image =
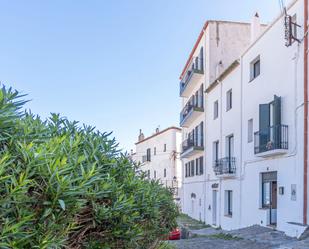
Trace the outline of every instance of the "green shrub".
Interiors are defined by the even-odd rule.
[[[143,174],[139,173],[139,168],[119,151],[115,139],[110,139],[110,134],[97,132],[94,128],[86,126],[80,127],[76,121],[72,122],[53,113],[48,120],[44,121],[30,113],[21,113],[24,103],[18,93],[4,87],[0,91],[0,243],[0,248],[111,248],[155,248],[161,238],[176,226],[177,209],[170,191],[162,187],[158,182],[146,180]]]

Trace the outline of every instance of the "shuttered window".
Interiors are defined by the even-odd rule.
[[[195,168],[194,165],[195,167],[194,161],[193,159],[191,162],[191,176],[194,176],[195,174]]]
[[[202,175],[203,175],[204,167],[203,161],[203,157],[200,157],[199,160],[199,174]]]

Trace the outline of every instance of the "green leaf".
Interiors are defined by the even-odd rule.
[[[65,212],[65,202],[63,200],[59,199],[58,201],[63,211],[64,210]]]

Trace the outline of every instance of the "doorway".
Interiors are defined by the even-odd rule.
[[[212,224],[215,226],[217,226],[217,190],[213,190],[212,199]]]
[[[277,222],[277,172],[268,172],[266,173],[262,173],[262,207],[267,209],[267,225],[276,226]]]

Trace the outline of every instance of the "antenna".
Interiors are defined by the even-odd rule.
[[[286,44],[285,42],[286,47],[287,47],[291,46],[296,40],[299,44],[301,42],[300,39],[297,38],[297,28],[302,27],[296,23],[296,15],[293,16],[293,17],[288,14],[287,11],[286,7],[284,7],[284,18],[285,36]]]

